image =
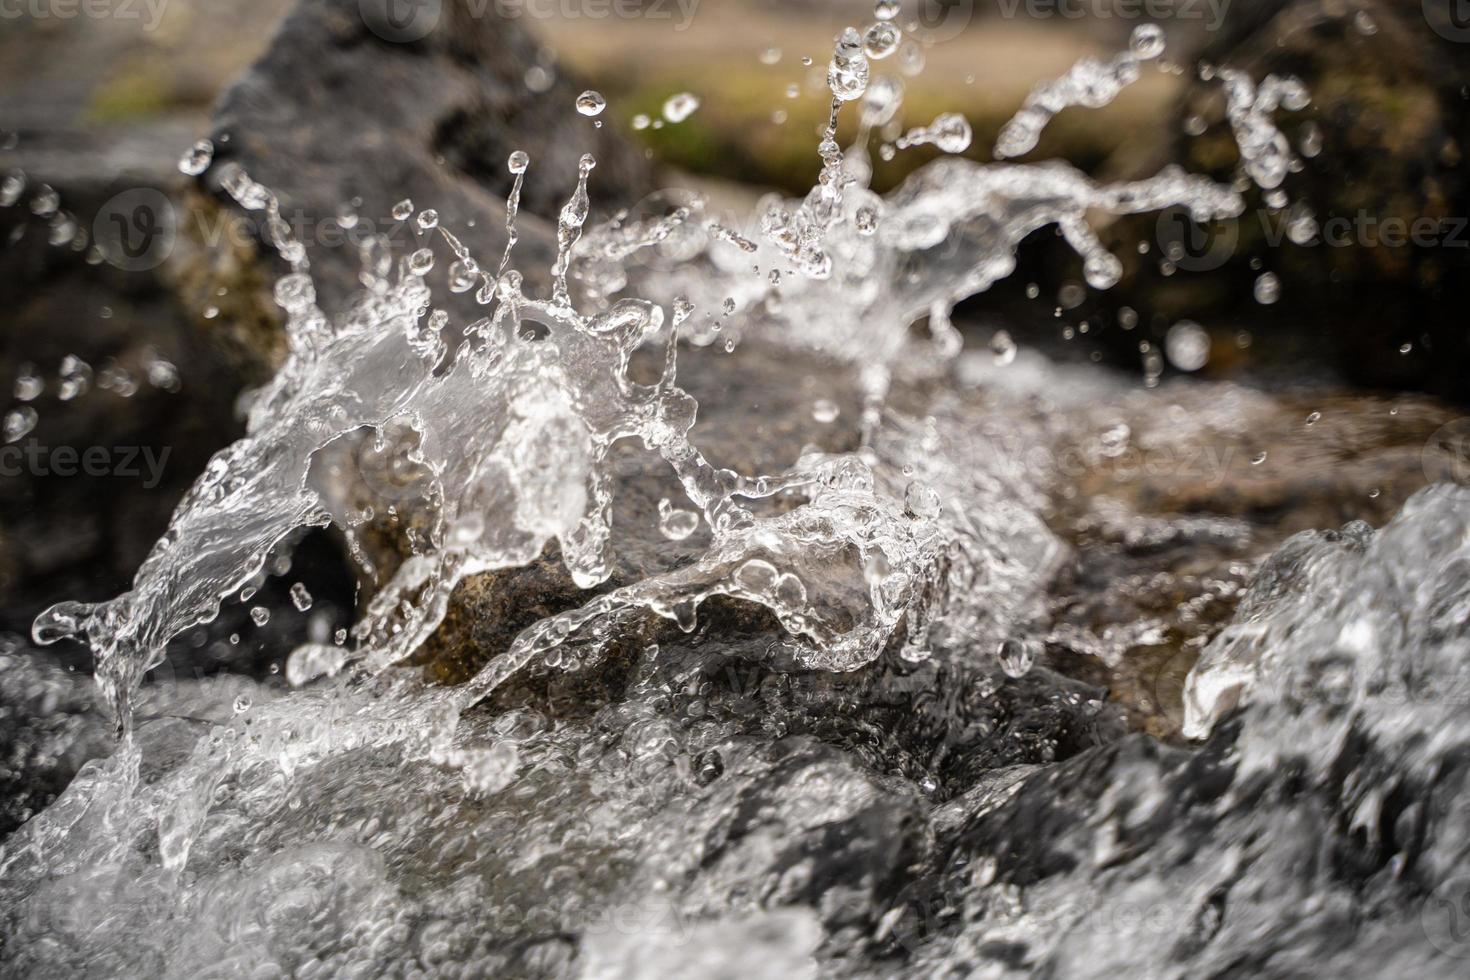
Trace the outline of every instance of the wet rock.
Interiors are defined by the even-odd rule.
[[[303,0],[287,17],[265,55],[219,100],[213,122],[214,163],[203,179],[214,190],[227,164],[236,163],[280,197],[283,217],[309,249],[314,279],[326,309],[336,309],[359,287],[361,260],[357,246],[373,235],[387,235],[401,256],[420,236],[415,222],[394,217],[394,206],[405,200],[439,213],[441,226],[457,234],[484,265],[491,266],[505,246],[504,201],[512,182],[504,161],[514,149],[530,154],[517,265],[529,271],[545,268],[554,252],[554,219],[575,185],[578,158],[589,151],[598,159],[593,196],[599,210],[630,204],[649,189],[650,169],[642,154],[624,144],[610,124],[600,129],[573,109],[582,84],[561,71],[518,23],[498,17],[497,8],[459,0],[421,5],[401,28],[383,18],[392,5],[354,0]],[[465,301],[463,313],[478,309]]]

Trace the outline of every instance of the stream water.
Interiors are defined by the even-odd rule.
[[[946,151],[885,197],[869,190],[869,145],[900,109],[901,89],[879,71],[899,30],[880,1],[875,27],[838,36],[828,71],[831,107],[818,184],[798,201],[769,196],[738,226],[687,200],[589,225],[597,162],[587,155],[557,225],[558,254],[540,296],[517,267],[514,226],[527,155],[513,153],[505,255],[475,256],[466,234],[405,201],[420,238],[408,254],[364,250],[361,300],[343,312],[318,308],[307,248],[290,236],[275,195],[231,162],[216,177],[241,208],[260,213],[289,272],[274,287],[291,346],[286,364],[250,401],[248,434],[211,460],[125,594],[100,604],[59,603],[35,621],[36,642],[86,641],[120,741],[0,849],[5,959],[14,975],[215,976],[724,976],[1101,974],[1115,968],[1161,977],[1237,963],[1250,923],[1200,927],[1219,882],[1262,873],[1250,826],[1218,834],[1197,870],[1136,879],[1127,907],[1159,910],[1135,938],[1116,916],[1118,886],[1081,870],[1009,878],[975,832],[1047,764],[1119,737],[1128,719],[1082,678],[1111,677],[1172,744],[1246,716],[1234,748],[1239,783],[1300,758],[1308,776],[1341,765],[1343,741],[1364,738],[1408,778],[1430,779],[1464,741],[1453,699],[1424,700],[1421,683],[1462,679],[1470,592],[1470,496],[1449,485],[1423,491],[1386,524],[1290,537],[1243,516],[1187,516],[1210,494],[1249,481],[1266,499],[1300,477],[1286,460],[1320,459],[1313,472],[1422,442],[1443,421],[1426,401],[1365,399],[1338,418],[1230,385],[1177,383],[1150,391],[1101,370],[1052,364],[998,332],[988,349],[968,349],[950,319],[954,305],[1012,274],[1020,241],[1052,225],[1080,255],[1088,288],[1108,290],[1122,270],[1087,219],[1185,206],[1197,221],[1239,215],[1256,192],[1280,206],[1295,157],[1275,118],[1309,104],[1299,81],[1197,67],[1223,88],[1246,179],[1228,186],[1171,167],[1147,180],[1104,185],[1062,162],[978,164],[958,157],[973,138],[963,118],[946,114],[894,141]],[[246,680],[149,682],[171,642],[240,599],[304,529],[331,526],[344,535],[374,590],[350,632],[281,652],[288,686]],[[1170,70],[1161,31],[1140,26],[1126,51],[1037,87],[999,138],[996,160],[1023,156],[1062,108],[1104,106],[1144,71]],[[1096,804],[1087,861],[1109,869],[1174,790],[1143,763],[1121,769]],[[569,579],[576,597],[489,645],[473,631],[504,577],[529,568]],[[449,685],[422,669],[458,638],[477,652]],[[475,295],[484,318],[454,323],[444,293]],[[1363,826],[1376,826],[1391,791],[1362,790]],[[1016,698],[1066,723],[1028,732]],[[720,408],[720,392],[759,393],[758,410]],[[1182,365],[1198,355],[1185,329],[1166,353]],[[861,122],[853,146],[835,140],[841,112]],[[215,166],[201,145],[181,165],[195,175]]]

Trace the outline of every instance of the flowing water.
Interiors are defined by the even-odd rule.
[[[685,199],[589,226],[597,162],[587,155],[560,216],[545,296],[515,266],[517,206],[529,158],[512,154],[506,253],[486,258],[409,201],[420,239],[407,255],[377,244],[363,252],[361,300],[338,314],[318,308],[307,250],[290,236],[274,194],[232,163],[218,179],[242,209],[260,213],[288,270],[274,290],[287,321],[289,359],[250,403],[248,434],[211,460],[125,594],[100,604],[60,603],[35,621],[36,641],[85,640],[121,740],[0,851],[7,956],[17,974],[61,972],[125,976],[668,975],[940,974],[1006,958],[986,944],[1029,942],[1034,963],[1066,954],[1078,920],[1060,907],[1001,910],[1004,887],[974,875],[961,934],[900,929],[906,898],[864,928],[838,911],[852,885],[817,858],[775,858],[804,833],[924,808],[940,833],[955,792],[979,820],[1057,747],[990,730],[981,706],[969,716],[1002,764],[977,780],[971,760],[906,752],[866,771],[841,754],[774,743],[793,723],[863,706],[862,685],[908,683],[942,699],[944,676],[986,674],[985,692],[1034,681],[1046,645],[1066,643],[1107,666],[1167,635],[1202,658],[1181,697],[1184,734],[1199,738],[1240,705],[1262,720],[1239,747],[1246,766],[1272,767],[1284,742],[1326,760],[1350,721],[1284,710],[1265,677],[1337,670],[1383,745],[1409,743],[1425,771],[1460,743],[1452,719],[1410,722],[1382,705],[1384,687],[1414,672],[1374,658],[1387,645],[1425,663],[1449,656],[1467,596],[1464,495],[1446,488],[1417,498],[1378,535],[1365,525],[1288,543],[1257,578],[1239,555],[1250,528],[1221,518],[1150,523],[1098,491],[1078,533],[1134,553],[1179,546],[1222,556],[1191,599],[1099,629],[1073,623],[1047,597],[1071,544],[1055,531],[1059,474],[991,441],[996,433],[1054,457],[1067,442],[1094,461],[1118,459],[1132,445],[1162,452],[1215,424],[1244,444],[1256,396],[1228,387],[1169,393],[1188,424],[1159,425],[1160,400],[1133,403],[1108,376],[1020,360],[1007,333],[985,351],[966,351],[950,311],[1013,272],[1020,241],[1053,225],[1081,257],[1088,287],[1107,290],[1122,272],[1086,219],[1186,207],[1198,222],[1241,214],[1245,192],[1171,167],[1146,180],[1106,185],[1061,162],[980,164],[944,155],[884,197],[868,189],[870,135],[898,114],[901,89],[869,63],[893,50],[897,26],[840,35],[827,72],[832,104],[818,183],[802,200],[768,197],[740,227]],[[172,640],[215,618],[302,529],[331,526],[343,533],[376,589],[350,633],[290,651],[283,687],[249,682],[144,684]],[[585,593],[527,625],[451,685],[428,684],[419,665],[493,574],[551,563]],[[691,359],[699,382],[781,361],[843,365],[850,387],[773,393],[765,415],[729,423],[787,432],[752,466],[680,376]],[[994,148],[997,160],[1023,155],[1062,108],[1103,106],[1164,56],[1163,33],[1147,25],[1115,59],[1084,62],[1033,92]],[[1298,81],[1203,68],[1221,83],[1247,177],[1276,195],[1295,161],[1273,117],[1309,103]],[[896,141],[960,153],[973,138],[964,118],[947,113]],[[443,293],[473,293],[485,316],[462,324],[444,311]],[[1102,718],[1095,696],[1061,687],[1056,710]],[[576,711],[555,710],[556,695],[600,686],[617,684]],[[657,510],[623,505],[630,481],[659,486]],[[835,140],[840,113],[857,113],[861,136],[845,150]],[[1093,400],[1105,396],[1127,416],[1098,427]],[[191,175],[214,167],[204,144],[180,164]],[[574,108],[596,116],[606,101],[589,90]],[[375,541],[386,525],[400,538],[389,555]]]

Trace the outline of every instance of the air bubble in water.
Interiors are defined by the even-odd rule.
[[[669,97],[664,103],[662,109],[662,115],[669,123],[679,123],[684,121],[700,107],[700,101],[698,97],[688,92],[682,92]]]
[[[197,142],[183,155],[178,164],[179,170],[183,173],[190,176],[197,176],[204,173],[212,163],[215,149],[211,139],[202,139]]]
[[[1189,372],[1197,371],[1205,366],[1209,360],[1211,344],[1209,334],[1199,324],[1186,320],[1182,320],[1170,327],[1165,340],[1165,352],[1170,362],[1178,370]]]
[[[7,412],[0,427],[3,431],[3,438],[6,443],[12,443],[17,441],[33,430],[38,420],[38,412],[30,406],[21,406]]]
[[[606,107],[606,100],[600,93],[594,90],[586,90],[577,97],[575,104],[577,110],[582,116],[593,117],[600,115]]]
[[[1280,297],[1281,286],[1279,278],[1273,272],[1263,272],[1255,281],[1253,288],[1253,294],[1256,301],[1262,305],[1271,305],[1277,302]]]

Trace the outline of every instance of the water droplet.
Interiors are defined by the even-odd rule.
[[[659,530],[668,540],[679,541],[686,539],[699,527],[699,516],[695,511],[674,508],[667,497],[659,501]]]
[[[1281,284],[1278,277],[1273,272],[1264,272],[1256,279],[1253,289],[1253,294],[1256,301],[1263,305],[1271,305],[1277,302],[1280,297]]]
[[[1156,24],[1149,23],[1140,25],[1134,29],[1130,38],[1130,48],[1134,56],[1141,60],[1151,60],[1157,58],[1163,53],[1165,46],[1165,35],[1161,28]]]
[[[1011,336],[1006,330],[1002,329],[996,331],[992,337],[989,345],[995,364],[999,366],[1009,365],[1016,359],[1018,348]]]
[[[662,109],[662,115],[669,123],[678,123],[682,122],[695,112],[700,106],[700,99],[687,91],[670,96],[664,103]]]
[[[1322,417],[1321,413],[1317,411],[1313,411],[1306,417],[1305,424],[1309,427],[1316,424]]]
[[[906,511],[910,516],[932,520],[941,513],[941,503],[937,491],[923,481],[910,481],[905,490],[904,502]]]
[[[864,50],[868,57],[878,61],[888,57],[896,51],[901,40],[901,33],[897,27],[889,22],[881,21],[870,25],[864,37]]]
[[[256,626],[263,626],[267,624],[271,617],[270,611],[262,606],[251,607],[250,616]]]
[[[1252,465],[1259,465],[1265,462],[1268,457],[1267,451],[1260,451],[1252,457],[1251,462]]]
[[[779,47],[771,46],[764,49],[760,52],[759,59],[762,64],[769,65],[774,65],[780,62],[782,55],[782,51]]]
[[[19,440],[33,430],[38,420],[38,413],[32,406],[22,406],[8,411],[0,425],[0,431],[6,443],[13,443]]]
[[[304,584],[296,581],[290,588],[290,596],[294,605],[298,611],[307,611],[312,607],[313,598]]]
[[[824,398],[814,401],[812,412],[813,417],[818,423],[829,424],[836,421],[840,414],[840,408],[835,402],[829,399]]]
[[[215,149],[211,139],[202,139],[197,142],[183,155],[178,164],[179,170],[186,175],[197,176],[204,173],[212,163]]]
[[[631,123],[633,130],[644,130],[648,128],[651,121],[649,116],[640,112],[632,117]]]
[[[594,117],[602,113],[606,106],[606,100],[600,93],[594,90],[586,90],[577,97],[575,104],[577,110],[582,116]]]
[[[421,277],[428,274],[433,269],[435,262],[433,252],[426,247],[415,251],[409,258],[408,266],[411,273]]]
[[[1000,643],[997,654],[1002,669],[1010,678],[1020,678],[1029,673],[1038,657],[1040,644],[1037,640],[1009,638]]]
[[[233,705],[233,709],[236,714],[242,714],[249,711],[253,703],[251,697],[245,694],[241,694],[234,699]]]
[[[1210,357],[1211,345],[1209,334],[1199,324],[1186,320],[1182,320],[1170,327],[1165,340],[1165,352],[1170,363],[1179,370],[1189,372],[1198,371],[1206,365]]]
[[[14,396],[18,401],[29,402],[40,396],[44,390],[44,380],[39,374],[34,364],[27,362],[20,366],[13,390]]]
[[[874,17],[881,21],[886,21],[894,19],[899,14],[901,6],[901,0],[875,0],[874,11]]]
[[[413,202],[409,199],[404,199],[393,206],[391,213],[392,217],[396,220],[401,221],[407,220],[414,212],[414,207]]]
[[[439,216],[437,211],[432,209],[426,209],[417,216],[417,225],[421,231],[431,231],[437,227],[439,223]]]

